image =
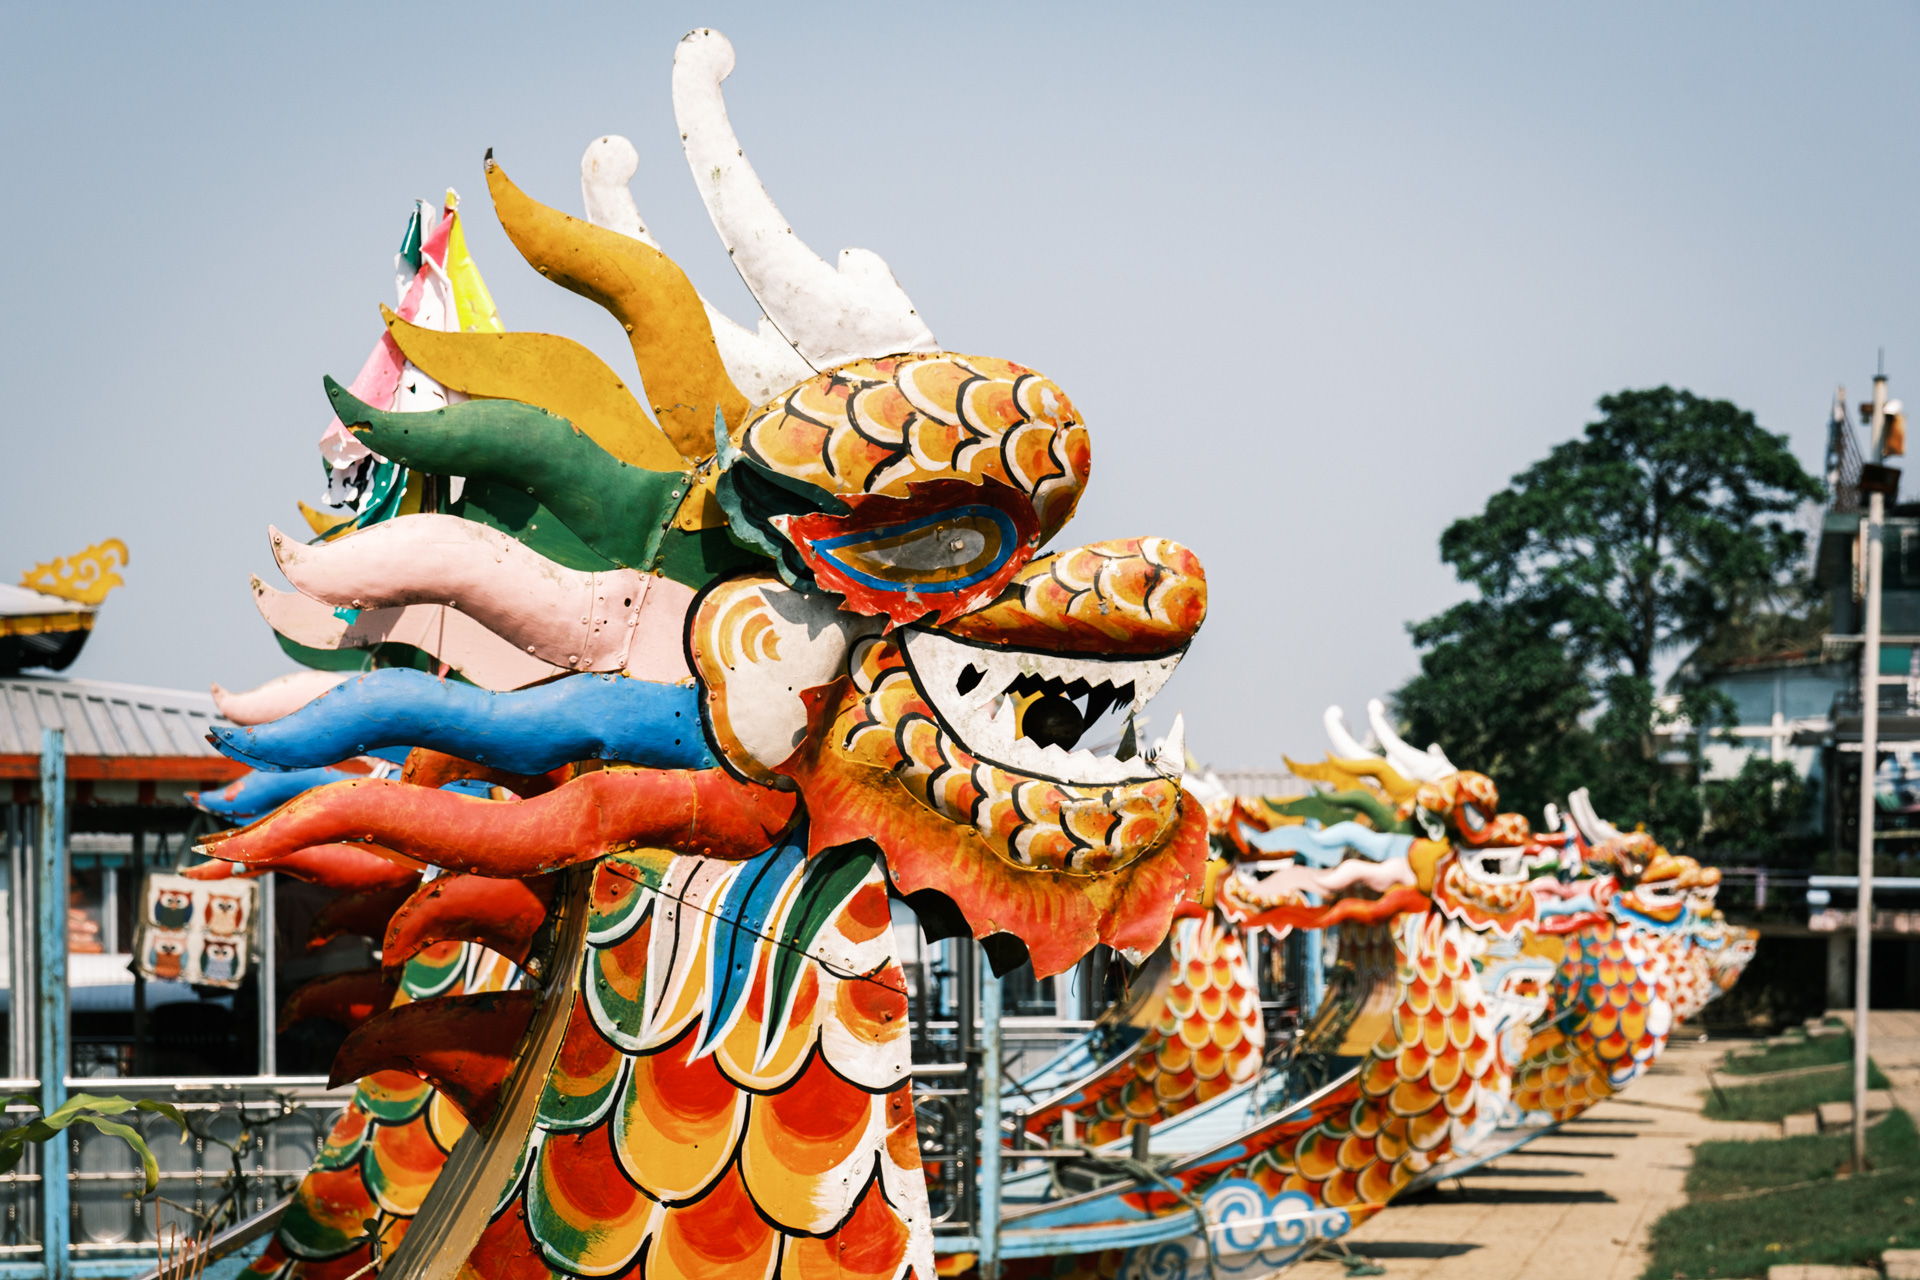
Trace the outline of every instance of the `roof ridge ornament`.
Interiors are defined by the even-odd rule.
[[[129,554],[125,543],[117,538],[109,538],[72,555],[38,564],[23,574],[20,581],[22,587],[50,596],[89,606],[100,605],[112,589],[125,583],[115,569],[129,564]]]

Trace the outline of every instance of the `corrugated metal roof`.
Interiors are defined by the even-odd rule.
[[[42,728],[64,727],[69,756],[159,757],[218,756],[205,737],[210,725],[223,723],[209,694],[90,680],[52,677],[0,676],[0,755],[39,755]]]
[[[1284,769],[1249,769],[1215,768],[1208,771],[1232,794],[1248,798],[1269,797],[1295,797],[1309,794],[1313,789],[1309,783]]]

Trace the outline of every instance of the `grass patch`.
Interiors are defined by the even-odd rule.
[[[1730,1053],[1718,1070],[1720,1074],[1730,1076],[1756,1075],[1779,1071],[1850,1062],[1853,1050],[1851,1035],[1813,1038],[1790,1044],[1768,1046],[1763,1054],[1749,1057],[1735,1057]]]
[[[1852,1095],[1852,1076],[1849,1062],[1833,1064],[1831,1069],[1785,1079],[1742,1085],[1723,1083],[1719,1091],[1707,1093],[1704,1115],[1715,1120],[1778,1121],[1789,1115],[1811,1111],[1823,1103],[1849,1101]],[[1887,1089],[1889,1082],[1870,1059],[1868,1076],[1869,1088]]]
[[[1908,1115],[1896,1110],[1869,1130],[1869,1157],[1876,1171],[1867,1177],[1838,1179],[1833,1175],[1850,1153],[1849,1135],[1837,1134],[1754,1142],[1701,1142],[1685,1187],[1693,1202],[1664,1215],[1651,1230],[1649,1263],[1642,1280],[1712,1280],[1764,1276],[1769,1266],[1785,1264],[1872,1265],[1885,1248],[1920,1248],[1920,1140]],[[1788,1186],[1793,1189],[1731,1199],[1711,1199]]]

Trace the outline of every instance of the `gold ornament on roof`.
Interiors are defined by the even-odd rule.
[[[128,548],[120,539],[110,538],[73,555],[37,565],[22,575],[21,586],[48,595],[86,605],[100,605],[112,589],[125,583],[115,569],[129,564]]]

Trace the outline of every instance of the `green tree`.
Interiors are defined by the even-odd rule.
[[[1579,784],[1591,787],[1601,811],[1625,826],[1644,821],[1664,838],[1685,845],[1702,823],[1696,759],[1679,769],[1657,757],[1655,737],[1660,715],[1654,671],[1661,655],[1714,634],[1729,621],[1788,594],[1805,539],[1785,518],[1824,491],[1791,453],[1785,436],[1763,431],[1751,414],[1731,403],[1662,387],[1608,395],[1582,436],[1557,446],[1489,499],[1482,513],[1456,521],[1441,535],[1441,556],[1477,597],[1409,628],[1422,652],[1420,673],[1398,691],[1395,705],[1416,742],[1438,741],[1462,767],[1482,767],[1503,787],[1503,802],[1530,813]],[[1723,700],[1699,687],[1686,687],[1680,711],[1697,725],[1714,723]]]
[[[1709,818],[1703,837],[1704,845],[1760,855],[1763,861],[1789,851],[1799,851],[1814,841],[1808,829],[1818,791],[1789,761],[1772,761],[1758,755],[1747,758],[1736,777],[1706,782],[1704,789]]]

